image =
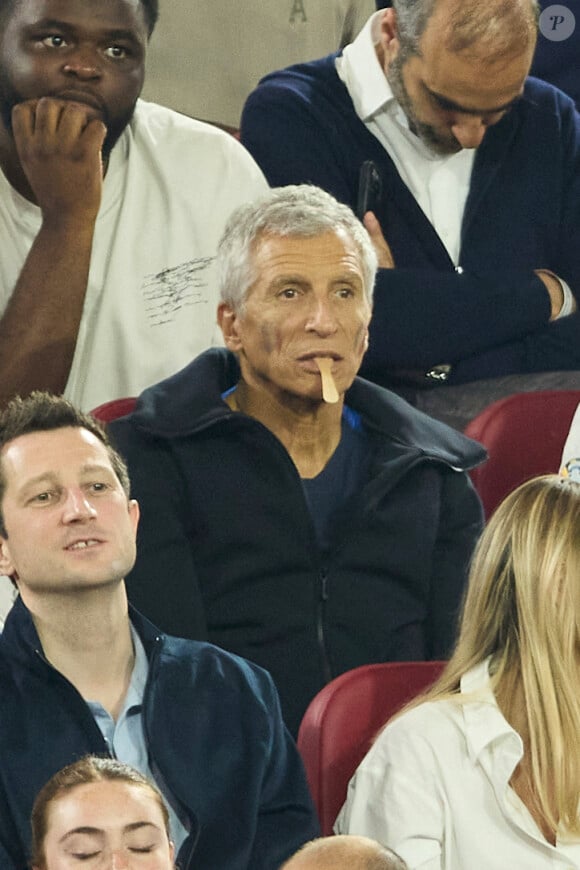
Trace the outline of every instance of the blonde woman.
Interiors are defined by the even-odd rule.
[[[580,868],[580,483],[552,474],[524,483],[500,505],[486,529],[475,552],[457,648],[438,682],[385,728],[351,780],[347,801],[337,821],[337,832],[369,835],[394,849],[414,868],[428,870],[482,870]]]

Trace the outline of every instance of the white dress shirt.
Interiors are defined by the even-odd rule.
[[[337,73],[347,88],[357,115],[367,128],[378,140],[392,159],[402,179],[437,232],[455,265],[459,263],[462,219],[469,188],[475,149],[464,149],[452,155],[440,156],[431,151],[409,128],[407,119],[395,98],[374,50],[379,38],[380,18],[385,10],[380,10],[369,19],[353,43],[347,46],[336,62]]]
[[[523,753],[522,741],[500,712],[489,685],[487,660],[469,672],[461,680],[461,693],[476,693],[474,699],[463,703],[447,700],[424,703],[397,718],[385,728],[359,767],[349,785],[347,800],[336,822],[335,832],[370,836],[398,852],[413,870],[548,870],[578,870],[580,866],[580,841],[557,840],[556,847],[548,843],[525,806],[509,785],[510,778]]]
[[[143,700],[149,673],[149,663],[142,641],[133,626],[130,625],[135,657],[134,667],[122,708],[116,720],[110,714],[99,702],[90,700],[86,702],[103,736],[112,757],[132,766],[157,785],[164,797],[169,814],[171,839],[175,846],[176,855],[187,837],[188,832],[176,810],[178,803],[159,775],[155,775],[151,767],[143,723]]]

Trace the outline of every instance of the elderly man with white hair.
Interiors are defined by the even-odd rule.
[[[129,580],[130,598],[162,628],[182,636],[206,638],[268,668],[277,683],[287,724],[295,733],[308,702],[325,683],[345,670],[370,662],[444,657],[454,642],[456,614],[463,591],[466,565],[481,527],[480,504],[465,471],[484,459],[479,445],[410,407],[393,393],[356,377],[367,345],[376,257],[366,231],[349,208],[315,187],[293,186],[269,192],[262,200],[234,212],[218,250],[221,298],[217,314],[227,348],[208,350],[179,373],[142,393],[134,414],[112,424],[112,434],[131,467],[134,489],[144,509],[139,561]]]

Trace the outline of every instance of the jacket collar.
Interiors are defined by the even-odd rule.
[[[31,661],[35,653],[43,653],[42,646],[31,614],[19,595],[7,616],[3,630],[0,634],[0,650],[11,658],[15,659]],[[137,632],[142,642],[149,660],[156,644],[160,639],[162,633],[133,607],[129,603],[129,614],[130,622]]]
[[[130,419],[138,429],[150,435],[169,439],[187,437],[222,420],[237,417],[221,399],[221,395],[237,383],[241,374],[235,355],[223,348],[212,348],[199,356],[181,371],[143,392]],[[345,397],[345,402],[363,417],[365,424],[401,447],[412,448],[428,457],[462,470],[473,468],[485,460],[487,454],[480,445],[458,432],[415,409],[402,399],[384,388],[357,377]]]
[[[42,652],[42,646],[31,615],[19,595],[15,601],[6,618],[3,631],[0,635],[0,649],[12,658],[21,659],[29,659],[34,652]]]

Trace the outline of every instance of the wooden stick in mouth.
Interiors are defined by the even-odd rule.
[[[316,357],[315,361],[318,366],[321,375],[322,385],[322,392],[323,400],[327,403],[333,404],[339,402],[339,396],[331,370],[333,360],[327,357]]]

